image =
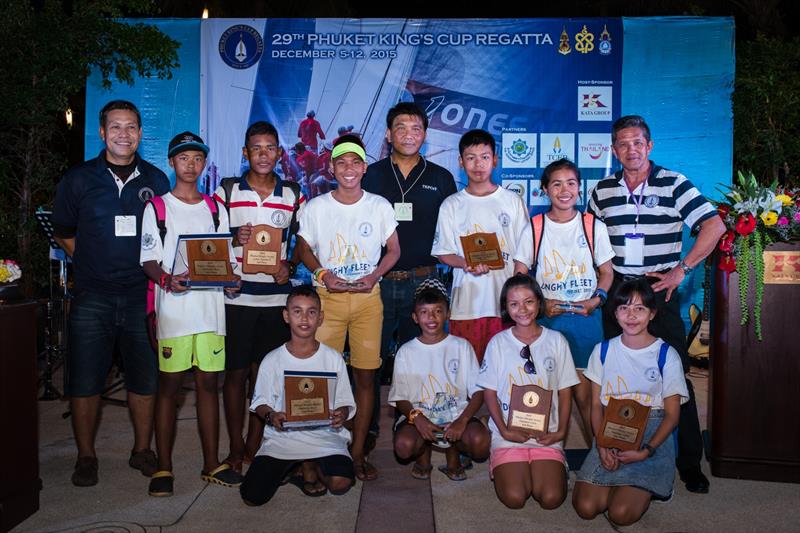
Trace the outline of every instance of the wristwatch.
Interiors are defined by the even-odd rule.
[[[289,276],[294,276],[296,272],[297,268],[297,264],[293,262],[288,260],[283,260],[285,261],[281,261],[287,266],[289,272]]]
[[[422,410],[417,408],[413,408],[415,409],[410,410],[408,416],[408,420],[409,424],[414,425],[414,421],[416,417],[422,414]]]
[[[654,456],[657,450],[650,445],[646,443],[642,445],[642,449],[646,449],[648,452],[648,458],[650,458]]]
[[[266,416],[265,419],[266,424],[271,427],[274,426],[272,419],[272,417],[275,413],[275,411],[269,411]]]
[[[599,306],[603,306],[606,303],[608,296],[607,292],[603,289],[598,287],[591,296],[590,298],[599,297],[601,302]]]
[[[686,264],[684,260],[681,260],[679,263],[680,268],[684,271],[684,274],[689,274],[693,269],[693,267],[691,267],[687,264]]]

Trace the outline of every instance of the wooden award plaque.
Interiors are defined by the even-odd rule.
[[[286,419],[283,425],[288,429],[310,428],[330,425],[330,416],[328,386],[328,378],[309,375],[285,375],[284,380],[285,407]]]
[[[485,264],[491,269],[500,269],[504,268],[505,264],[496,233],[474,233],[469,235],[460,237],[461,242],[464,252],[464,256],[468,266],[473,268],[480,264]]]
[[[548,433],[550,413],[552,402],[552,391],[544,389],[534,384],[521,386],[512,384],[511,388],[509,410],[506,427],[524,432],[534,438],[542,436]]]
[[[264,224],[260,224],[252,227],[250,239],[243,247],[242,262],[242,271],[248,274],[263,273],[271,275],[276,274],[280,267],[282,238],[282,229]]]
[[[231,265],[229,251],[229,244],[230,238],[217,238],[210,237],[206,238],[184,238],[186,246],[186,259],[189,277],[189,286],[195,286],[199,287],[206,286],[210,287],[217,286],[231,286],[236,284]]]
[[[602,447],[619,449],[623,451],[632,450],[640,450],[651,408],[644,406],[633,400],[628,399],[620,400],[610,398],[603,417],[600,434],[597,439],[597,445]]]

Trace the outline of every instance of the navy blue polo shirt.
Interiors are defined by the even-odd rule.
[[[440,207],[445,198],[458,191],[453,176],[447,169],[421,158],[405,179],[397,166],[388,157],[368,166],[361,185],[364,190],[382,196],[392,204],[403,201],[413,203],[413,221],[399,221],[397,229],[401,251],[401,257],[391,270],[409,270],[422,266],[437,265],[437,259],[431,255],[431,251]]]
[[[58,184],[53,212],[53,223],[58,237],[76,239],[73,261],[74,282],[76,291],[86,290],[107,294],[125,294],[135,291],[145,291],[147,279],[140,265],[141,220],[146,202],[154,196],[167,193],[170,189],[169,180],[161,170],[141,159],[137,152],[135,159],[139,175],[135,178],[131,175],[120,192],[110,171],[103,150],[97,158],[87,161],[68,170]],[[115,216],[136,216],[136,236],[115,237]]]

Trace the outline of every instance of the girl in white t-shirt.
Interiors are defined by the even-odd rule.
[[[629,525],[639,520],[647,510],[652,499],[667,499],[671,498],[675,468],[675,448],[672,434],[678,422],[680,405],[688,400],[688,392],[679,355],[674,349],[648,332],[648,326],[656,314],[655,295],[648,281],[642,278],[623,282],[611,298],[612,311],[622,330],[622,335],[597,345],[590,357],[585,376],[592,384],[592,426],[596,437],[600,434],[604,412],[610,398],[631,399],[651,408],[640,450],[621,451],[594,445],[579,472],[573,495],[573,505],[581,518],[590,519],[607,510],[609,519],[616,525]]]
[[[491,417],[490,427],[492,434],[490,468],[499,500],[510,508],[522,508],[531,495],[544,509],[554,509],[562,504],[566,496],[567,488],[563,442],[569,422],[571,406],[571,388],[579,382],[566,339],[559,333],[541,326],[535,321],[542,315],[543,295],[536,281],[524,274],[517,274],[505,282],[501,292],[500,304],[505,316],[515,323],[512,327],[497,334],[490,341],[479,373],[478,386],[484,389],[484,398]],[[525,432],[507,426],[512,383],[520,386],[533,384],[553,392],[547,434],[535,439]]]

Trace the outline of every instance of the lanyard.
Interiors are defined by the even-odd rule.
[[[394,162],[390,159],[390,166],[392,170],[393,174],[395,178],[401,194],[401,203],[405,203],[405,196],[417,183],[423,175],[427,167],[427,162],[424,157],[420,156],[423,162],[423,169],[415,180],[408,189],[404,191],[398,176],[395,170],[395,166]]]
[[[635,227],[634,231],[638,230],[638,225],[640,213],[640,210],[643,200],[644,193],[647,181],[642,183],[642,188],[639,195],[638,202],[635,195],[633,191],[629,189],[630,196],[632,196],[634,201],[634,205],[636,206],[636,212]]]

